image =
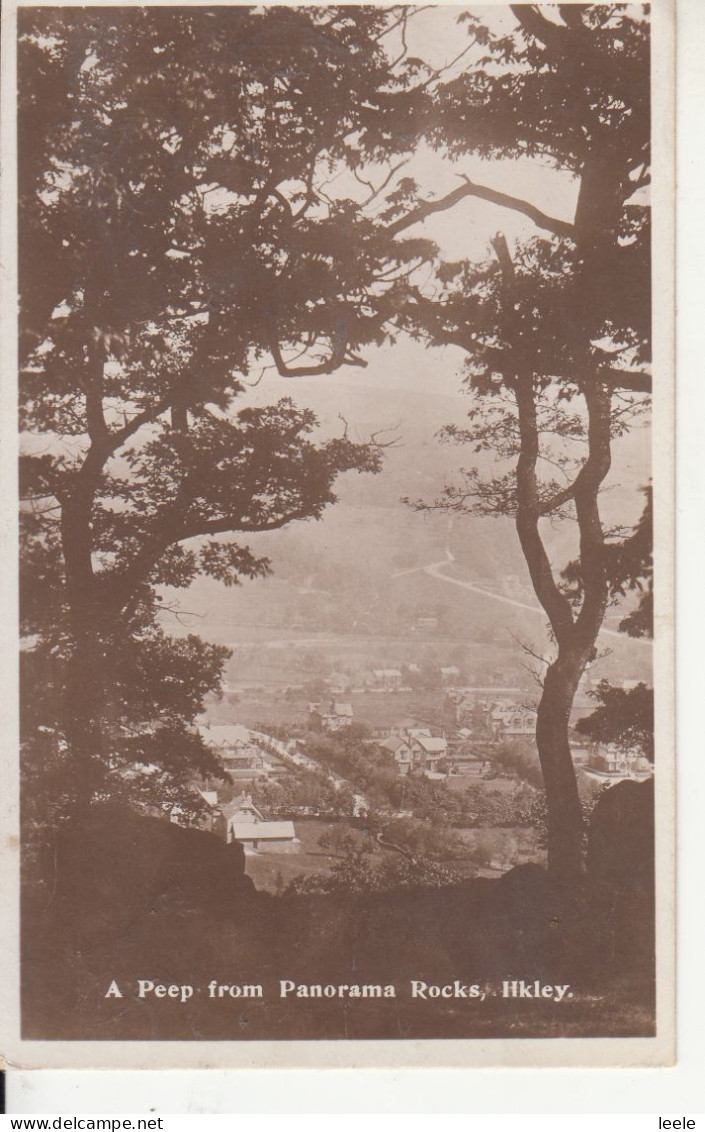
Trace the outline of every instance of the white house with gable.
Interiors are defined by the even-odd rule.
[[[243,845],[246,853],[297,853],[300,849],[301,843],[296,834],[294,823],[290,821],[267,821],[248,795],[241,795],[222,807],[226,825],[225,839],[228,843],[237,842]]]

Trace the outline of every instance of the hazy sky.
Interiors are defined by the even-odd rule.
[[[411,496],[433,493],[428,483],[429,453],[437,454],[437,490],[462,465],[473,465],[472,453],[440,444],[435,434],[450,421],[462,424],[473,400],[462,387],[463,352],[457,348],[429,349],[402,336],[395,344],[364,350],[368,368],[345,367],[328,376],[285,379],[269,368],[260,382],[237,400],[236,406],[268,404],[285,395],[315,411],[327,436],[341,432],[340,413],[346,417],[352,434],[364,439],[374,428],[393,427],[399,446],[386,454],[387,480],[384,469],[379,477],[341,477],[338,487],[341,502],[327,512],[317,527],[316,544],[335,551],[336,533],[354,514],[367,492],[371,506],[397,503],[401,470]],[[453,162],[422,145],[398,175],[416,179],[424,199],[443,196],[457,187],[461,174],[489,187],[523,198],[555,217],[572,221],[579,189],[576,177],[552,168],[546,160],[485,160],[469,156]],[[489,240],[500,230],[512,244],[541,233],[527,216],[469,197],[451,210],[436,214],[406,234],[432,238],[444,259],[485,261],[492,253]],[[649,429],[641,428],[615,443],[613,466],[602,500],[606,523],[636,521],[644,503],[638,487],[648,482],[651,466]],[[468,9],[444,7],[421,13],[410,22],[408,38],[409,54],[421,56],[436,68],[454,58],[466,43],[466,25],[457,25],[457,13]],[[331,195],[362,198],[366,190],[343,172],[327,189]],[[489,19],[497,29],[508,30],[515,23],[507,6],[472,10]],[[207,612],[206,619],[219,616],[232,599],[222,590],[222,597]],[[363,174],[375,185],[385,179],[385,168],[367,168]],[[409,538],[425,518],[399,505],[408,514]],[[267,548],[276,565],[280,541],[275,537]],[[516,540],[511,526],[507,525],[507,539]],[[493,519],[479,521],[478,532]],[[461,65],[473,59],[470,52]]]

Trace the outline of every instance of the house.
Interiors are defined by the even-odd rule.
[[[384,751],[392,754],[397,764],[398,774],[405,775],[409,773],[413,760],[412,750],[408,742],[403,736],[397,735],[390,735],[379,744],[380,749]]]
[[[490,725],[495,739],[509,741],[523,739],[535,739],[537,714],[535,710],[527,708],[518,708],[513,705],[501,705],[494,708],[490,715]]]
[[[199,726],[200,733],[204,741],[209,745],[224,748],[230,747],[236,744],[250,742],[251,738],[248,728],[240,724],[217,724],[205,723]]]
[[[431,737],[431,729],[423,727],[410,726],[405,729],[406,737],[411,741],[423,737]]]
[[[334,717],[338,726],[347,726],[352,722],[353,716],[353,709],[351,704],[347,702],[334,701],[332,707],[331,713]]]
[[[406,733],[411,751],[413,768],[424,772],[429,771],[436,771],[438,763],[447,756],[447,742],[444,737],[432,736],[427,729],[412,729]]]
[[[250,731],[244,726],[235,724],[201,726],[200,733],[206,744],[217,750],[227,770],[265,770],[269,767],[267,760],[260,748],[252,739]]]
[[[470,724],[474,728],[480,727],[494,733],[495,738],[502,728],[510,724],[511,718],[531,711],[518,705],[513,697],[522,697],[526,694],[518,687],[467,686],[447,686],[445,692],[445,709],[451,716],[455,716],[456,725],[462,726]],[[495,699],[497,693],[503,693],[503,699]]]
[[[415,717],[409,716],[404,716],[394,724],[388,727],[385,734],[399,736],[406,738],[409,728],[417,728],[419,722]]]
[[[502,740],[510,742],[524,740],[534,740],[536,732],[535,716],[533,721],[525,721],[519,724],[506,727],[501,731],[500,736]]]
[[[262,814],[252,801],[251,795],[243,793],[235,797],[230,801],[221,805],[221,810],[229,825],[233,822],[241,823],[246,822],[261,822],[265,820]]]
[[[406,775],[414,771],[425,772],[435,772],[440,761],[447,753],[447,740],[441,736],[434,736],[429,728],[408,725],[391,728],[386,737],[377,744],[380,750],[393,755],[400,775]]]
[[[489,714],[489,723],[491,730],[495,737],[498,737],[499,733],[507,724],[514,712],[514,705],[501,704],[495,704]]]
[[[299,851],[301,843],[297,837],[293,821],[267,821],[248,795],[241,795],[222,807],[222,811],[225,818],[225,839],[227,843],[237,842],[243,845],[245,852],[295,853]]]
[[[654,766],[637,750],[626,750],[619,747],[615,744],[611,744],[597,750],[592,754],[589,762],[585,763],[582,768],[588,777],[597,781],[613,783],[624,780],[631,780],[642,781],[652,777],[654,773]]]
[[[327,708],[319,703],[312,703],[308,705],[311,725],[315,728],[333,732],[340,730],[350,725],[353,720],[353,709],[350,703],[332,700]]]
[[[229,829],[229,841],[235,841],[243,845],[246,853],[295,853],[299,851],[301,843],[296,835],[293,821],[274,821],[272,822],[256,822],[232,823]]]
[[[400,689],[402,684],[402,673],[400,669],[394,668],[372,669],[372,682],[375,688],[384,691],[396,691]]]
[[[193,786],[192,791],[202,803],[196,817],[188,813],[178,804],[171,807],[168,814],[170,822],[186,827],[197,828],[214,834],[220,837],[224,837],[225,829],[225,821],[221,809],[218,804],[218,791],[204,790],[197,786]]]
[[[482,702],[477,700],[473,695],[463,693],[453,698],[452,693],[448,697],[449,709],[454,711],[456,723],[461,726],[468,723],[476,724],[480,721],[484,730],[486,726],[487,714]]]

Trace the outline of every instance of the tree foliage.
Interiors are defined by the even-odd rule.
[[[28,669],[53,688],[54,715],[26,736],[34,753],[49,733],[53,750],[70,761],[84,804],[99,794],[118,767],[148,792],[152,766],[162,766],[175,790],[186,787],[186,766],[202,770],[209,759],[191,725],[207,691],[217,688],[224,655],[193,639],[177,646],[158,627],[159,585],[185,586],[201,573],[230,585],[265,574],[269,563],[250,548],[246,536],[322,515],[340,472],[379,470],[381,445],[320,436],[314,417],[286,398],[264,408],[238,408],[237,397],[271,369],[286,379],[365,364],[364,351],[402,332],[463,350],[473,404],[466,427],[447,430],[445,437],[498,456],[497,474],[488,478],[472,465],[436,504],[445,511],[513,516],[534,589],[550,623],[556,653],[547,669],[536,731],[549,810],[549,860],[570,875],[580,868],[582,819],[567,735],[573,698],[612,597],[633,587],[648,551],[648,526],[621,540],[604,530],[598,496],[610,469],[613,443],[638,418],[650,388],[649,71],[648,20],[632,5],[511,6],[515,26],[497,33],[475,11],[458,17],[467,44],[447,75],[408,55],[404,7],[24,8],[20,14],[20,416],[29,438],[22,470],[26,508],[23,618],[32,637]],[[573,182],[577,195],[573,219],[461,175],[457,189],[428,199],[399,165],[421,137],[444,158],[522,159],[549,165]],[[417,234],[426,218],[473,199],[488,202],[532,221],[536,235],[513,245],[499,231],[486,263],[437,262],[434,244]],[[546,520],[576,522],[580,556],[562,572],[545,538]],[[373,779],[359,742],[339,757]],[[403,47],[395,58],[387,37],[395,28]],[[154,684],[174,690],[180,710]]]
[[[387,9],[236,7],[215,9],[27,9],[20,14],[20,418],[28,437],[23,463],[25,566],[22,618],[33,648],[26,679],[41,673],[55,690],[53,716],[36,726],[51,730],[53,751],[66,753],[64,780],[84,805],[101,795],[120,768],[137,783],[134,792],[164,799],[163,783],[152,770],[158,764],[177,793],[192,775],[216,769],[192,726],[206,693],[217,689],[225,655],[195,638],[173,643],[158,626],[159,585],[185,586],[201,573],[229,585],[266,573],[269,563],[232,535],[275,530],[294,520],[316,519],[335,498],[333,483],[341,471],[378,471],[380,446],[314,436],[317,420],[287,398],[264,408],[237,408],[236,397],[270,365],[282,375],[327,374],[344,364],[361,365],[360,346],[381,341],[397,270],[429,252],[423,240],[399,241],[373,222],[362,201],[328,195],[327,179],[410,145],[403,127],[424,91],[411,92],[416,69],[403,63],[393,68],[382,40],[395,16]],[[29,760],[42,761],[43,741],[36,730],[24,731]]]
[[[430,130],[435,145],[457,157],[468,154],[541,160],[573,180],[577,189],[574,218],[569,222],[532,202],[466,181],[445,199],[418,206],[419,219],[473,196],[532,219],[538,234],[511,247],[501,231],[492,240],[492,256],[486,263],[445,263],[439,269],[435,295],[417,288],[402,316],[411,332],[432,343],[459,346],[466,354],[466,384],[474,399],[467,426],[446,429],[445,438],[497,456],[499,468],[493,477],[469,466],[459,481],[448,485],[435,507],[454,513],[513,516],[533,588],[548,618],[556,653],[547,664],[537,722],[537,738],[549,811],[549,865],[572,876],[582,868],[581,810],[569,745],[569,722],[575,692],[586,665],[596,657],[596,642],[610,598],[632,585],[634,557],[643,557],[647,526],[630,539],[615,540],[604,527],[598,497],[611,468],[613,442],[638,419],[650,388],[650,227],[646,189],[649,183],[649,39],[645,13],[618,5],[559,6],[553,15],[532,5],[511,6],[517,25],[508,35],[481,31],[486,50],[482,61],[436,91],[437,125]],[[580,554],[572,564],[555,563],[545,532],[547,519],[575,521]],[[480,28],[479,17],[471,16],[471,32]]]
[[[638,752],[653,763],[654,757],[654,690],[642,682],[633,687],[621,688],[603,679],[591,694],[598,705],[592,713],[576,722],[576,730],[598,744],[613,744],[624,750]],[[630,592],[638,594],[637,605],[620,621],[619,630],[632,637],[653,637],[653,517],[652,492],[648,487],[643,512],[633,530],[618,546],[609,546],[608,570],[612,595],[621,597]]]
[[[351,851],[343,860],[336,862],[329,874],[308,876],[301,874],[293,879],[285,890],[285,895],[310,895],[336,893],[360,894],[370,892],[382,893],[399,889],[430,888],[440,888],[460,884],[464,878],[463,873],[451,866],[430,861],[413,861],[407,858],[387,859],[376,865],[371,862],[369,854],[363,851]]]
[[[654,754],[654,702],[653,689],[642,682],[629,689],[615,687],[603,679],[592,694],[598,705],[590,715],[579,720],[576,725],[576,730],[593,742],[599,744],[614,744],[624,750],[637,752],[653,762]]]

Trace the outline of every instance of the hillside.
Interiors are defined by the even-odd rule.
[[[186,593],[166,592],[168,605],[180,609],[180,616],[164,615],[165,627],[177,634],[193,630],[210,639],[237,647],[247,643],[301,641],[348,637],[369,640],[370,660],[418,660],[424,645],[445,655],[453,645],[491,646],[512,656],[511,667],[521,666],[522,654],[516,638],[538,649],[546,648],[545,616],[538,610],[511,520],[420,513],[402,502],[403,497],[433,501],[464,465],[479,465],[487,475],[498,471],[492,455],[438,442],[437,431],[448,422],[462,424],[473,400],[461,389],[459,352],[430,350],[408,342],[373,353],[367,371],[342,371],[335,379],[303,379],[293,382],[271,376],[246,394],[242,403],[263,404],[285,395],[317,411],[322,435],[341,434],[343,415],[351,436],[364,438],[383,428],[393,443],[384,453],[383,470],[376,476],[347,473],[338,480],[338,500],[318,521],[299,522],[277,533],[247,536],[248,545],[271,560],[272,576],[231,590],[199,578]],[[642,429],[617,441],[613,468],[602,500],[606,524],[632,523],[644,502],[638,486],[648,481],[650,433]],[[612,636],[603,643],[612,653],[603,663],[605,673],[649,679],[649,646]],[[564,565],[574,554],[572,523],[567,523],[544,532],[557,561]],[[402,657],[397,645],[384,648],[383,641],[404,641]],[[615,625],[621,614],[615,610],[606,623]]]

